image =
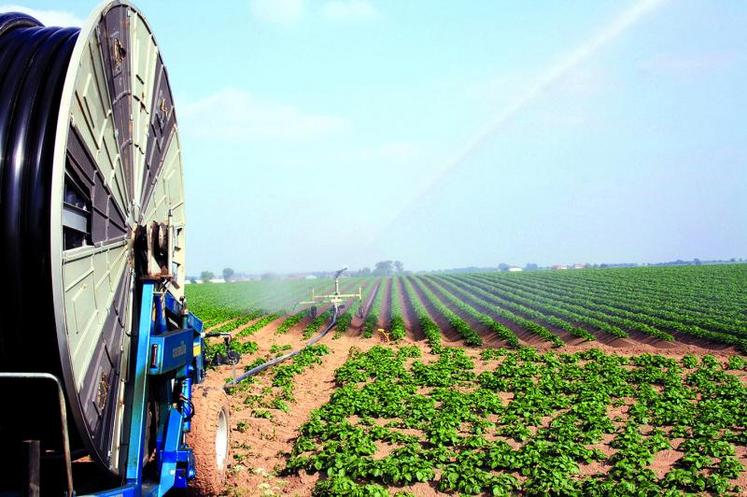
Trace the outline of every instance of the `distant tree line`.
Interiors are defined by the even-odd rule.
[[[402,262],[397,260],[387,260],[385,261],[380,261],[376,263],[373,273],[376,276],[390,276],[396,273],[404,273],[404,266]]]
[[[235,272],[231,267],[227,267],[222,270],[223,281],[230,281],[235,277]],[[215,279],[215,274],[211,271],[205,270],[200,273],[199,279],[203,282],[208,282]],[[195,282],[196,278],[192,277],[188,277],[189,281]]]
[[[646,266],[671,266],[717,264],[743,263],[746,259],[740,258],[705,260],[695,258],[691,260],[678,260],[646,264],[632,263],[616,263],[584,264],[588,268],[612,268]],[[348,271],[346,275],[356,277],[379,276],[390,276],[407,273],[402,262],[398,260],[384,260],[376,263],[373,270],[369,267]],[[247,279],[276,280],[292,276],[285,276],[277,273],[267,272],[258,276],[254,276],[241,273],[237,274],[232,268],[227,267],[222,270],[223,280],[230,281]],[[438,273],[466,273],[504,271],[519,267],[505,263],[501,263],[496,267],[469,267],[445,269],[432,271]],[[187,280],[194,283],[198,281],[207,282],[215,279],[216,275],[212,271],[206,270],[201,272],[199,278],[195,276],[187,276]],[[534,271],[551,269],[548,267],[541,267],[535,263],[528,263],[523,267],[523,271]],[[300,273],[301,276],[305,274],[323,278],[332,276],[334,272],[314,272],[312,273]]]

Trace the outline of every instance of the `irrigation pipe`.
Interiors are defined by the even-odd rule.
[[[307,348],[313,345],[326,335],[335,325],[338,317],[338,311],[337,307],[333,307],[333,314],[330,322],[324,330],[307,342],[305,346],[296,350],[268,361],[249,370],[228,382],[224,386],[224,390],[228,391],[231,387],[236,385],[242,381],[267,369],[283,362],[297,355]]]

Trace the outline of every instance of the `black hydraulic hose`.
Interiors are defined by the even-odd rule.
[[[337,321],[338,313],[337,307],[333,307],[333,314],[330,322],[324,330],[310,340],[301,348],[268,361],[249,370],[224,385],[224,389],[227,391],[232,387],[244,380],[261,372],[267,369],[283,362],[297,355],[307,348],[313,345],[326,335],[335,325]]]

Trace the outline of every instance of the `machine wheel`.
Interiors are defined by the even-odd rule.
[[[226,363],[230,365],[237,365],[241,358],[241,355],[237,352],[233,350],[228,350],[226,356]]]
[[[196,494],[210,496],[218,495],[223,491],[226,479],[230,448],[230,411],[225,393],[220,389],[198,385],[194,390],[192,399],[195,409],[191,430],[188,437],[188,442],[193,451],[195,460],[196,478],[189,484]]]

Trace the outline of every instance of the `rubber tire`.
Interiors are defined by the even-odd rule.
[[[229,365],[237,365],[241,358],[241,355],[237,352],[233,350],[228,350],[227,352],[226,363]]]
[[[220,495],[224,491],[227,475],[227,469],[230,453],[230,411],[227,397],[222,389],[215,388],[198,385],[193,391],[192,399],[195,410],[195,414],[192,419],[192,426],[187,438],[188,443],[194,453],[196,476],[189,485],[195,495],[212,496]],[[226,451],[223,460],[223,467],[219,468],[217,463],[216,442],[219,421],[221,414],[225,416]]]

